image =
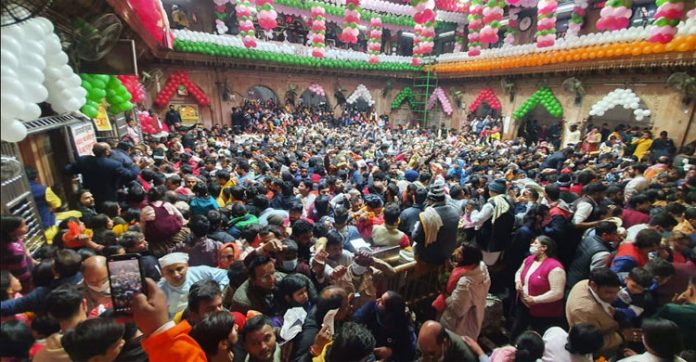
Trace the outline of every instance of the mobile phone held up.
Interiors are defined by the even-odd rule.
[[[107,258],[107,263],[113,308],[116,313],[129,315],[132,314],[132,302],[135,295],[144,292],[144,279],[140,254],[126,254],[124,255],[114,255]]]

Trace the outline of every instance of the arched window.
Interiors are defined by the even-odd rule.
[[[253,100],[257,100],[261,101],[265,103],[269,100],[272,100],[275,104],[279,104],[279,99],[275,92],[271,89],[265,86],[261,85],[250,87],[247,93],[247,97]]]

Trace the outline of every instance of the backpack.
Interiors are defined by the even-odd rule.
[[[155,219],[146,223],[144,233],[149,242],[158,243],[165,243],[181,230],[182,222],[176,215],[170,214],[164,206],[164,204],[160,206],[156,206],[152,204],[148,204],[155,212]]]

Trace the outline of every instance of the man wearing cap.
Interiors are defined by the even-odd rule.
[[[159,259],[159,263],[162,270],[163,279],[158,282],[159,287],[163,290],[167,299],[169,317],[171,318],[178,312],[186,308],[188,301],[188,295],[191,285],[200,280],[207,279],[212,279],[218,283],[222,289],[229,283],[226,270],[210,267],[205,265],[189,267],[188,263],[189,257],[186,253],[178,252],[165,255]]]
[[[474,211],[471,218],[473,223],[479,230],[476,237],[478,245],[482,248],[484,261],[489,266],[495,265],[501,253],[507,246],[510,240],[514,224],[514,217],[512,205],[505,195],[506,191],[506,181],[503,179],[498,179],[488,184],[488,188],[490,197],[479,212]]]
[[[445,183],[441,180],[437,180],[430,186],[427,198],[430,205],[423,212],[419,214],[419,220],[414,228],[412,235],[412,239],[415,243],[415,255],[418,261],[434,265],[442,265],[448,260],[456,246],[458,220],[459,218],[458,210],[453,206],[446,202],[445,193]]]

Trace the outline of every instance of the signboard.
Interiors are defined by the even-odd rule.
[[[183,125],[193,125],[200,122],[200,117],[198,105],[194,104],[180,104],[177,108],[177,110],[180,114],[182,121]]]
[[[112,126],[107,113],[106,108],[106,103],[103,99],[102,102],[99,104],[97,116],[94,119],[95,126],[97,130],[101,132],[106,131],[112,131]]]
[[[83,122],[70,125],[70,130],[72,137],[73,145],[79,157],[80,156],[92,155],[92,149],[93,145],[97,142],[95,133],[94,128],[91,122],[85,121],[87,122]]]

